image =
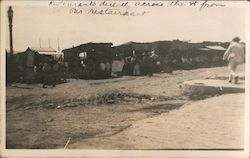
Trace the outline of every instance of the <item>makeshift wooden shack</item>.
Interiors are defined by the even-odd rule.
[[[206,67],[221,66],[226,64],[226,62],[221,60],[226,47],[230,44],[227,42],[221,43],[223,42],[210,42],[208,41],[196,43],[192,43],[189,41],[174,40],[172,41],[162,41],[150,42],[144,43],[130,42],[114,47],[114,51],[116,55],[124,58],[133,55],[133,51],[137,52],[139,55],[145,52],[155,51],[156,55],[159,56],[160,61],[161,65],[160,66],[162,71],[168,72],[172,72],[173,70],[182,69],[190,69],[202,67]]]
[[[226,65],[226,61],[222,61],[223,55],[226,50],[225,48],[221,46],[216,45],[214,46],[205,46],[201,48],[195,49],[190,49],[188,52],[188,61],[191,61],[188,63],[191,68],[195,68],[208,67],[222,66]]]
[[[15,55],[15,60],[20,70],[21,69],[23,72],[23,80],[26,81],[30,82],[34,82],[36,73],[36,69],[40,63],[42,63],[46,62],[50,59],[58,61],[63,59],[63,53],[58,52],[56,51],[52,48],[31,47],[28,47],[26,51],[19,53]]]
[[[73,77],[80,78],[99,78],[100,72],[99,74],[98,68],[98,64],[103,63],[107,63],[107,62],[111,64],[114,58],[114,55],[112,49],[112,43],[85,43],[87,44],[82,44],[78,46],[62,50],[64,54],[64,61],[68,63],[69,68],[69,72],[71,72],[71,76]]]
[[[45,62],[50,58],[54,60],[62,60],[63,58],[63,53],[58,52],[56,51],[52,48],[48,48],[32,47],[28,47],[26,51],[22,52],[17,54],[16,60],[21,63],[24,67],[33,68],[35,67],[33,66],[37,66],[40,64],[38,63]]]

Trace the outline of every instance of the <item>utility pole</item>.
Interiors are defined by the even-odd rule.
[[[16,65],[14,64],[13,55],[13,44],[12,29],[13,13],[12,7],[10,5],[9,8],[7,12],[8,16],[9,24],[10,42],[10,55],[6,62],[7,64],[6,78],[7,84],[11,84],[15,79],[15,74],[16,76],[15,69],[16,71],[15,67]]]
[[[10,52],[11,58],[13,55],[13,41],[12,30],[13,24],[12,26],[13,16],[13,11],[11,6],[9,6],[9,9],[7,13],[8,13],[9,26],[10,38]]]

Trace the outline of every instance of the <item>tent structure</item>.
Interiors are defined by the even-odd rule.
[[[224,47],[220,46],[205,46],[205,48],[201,48],[200,50],[210,50],[221,51],[225,51],[226,49]]]
[[[63,58],[63,53],[58,52],[52,48],[48,48],[34,47],[28,47],[26,51],[22,53],[25,57],[24,56],[26,62],[25,62],[27,67],[32,67],[37,65],[41,62],[45,62],[43,61],[46,60],[46,58],[52,58],[56,60]]]

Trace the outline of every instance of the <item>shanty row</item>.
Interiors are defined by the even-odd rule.
[[[43,81],[44,74],[54,74],[53,78],[59,82],[64,81],[68,78],[95,79],[101,79],[121,76],[124,75],[153,75],[153,73],[170,73],[175,70],[185,69],[190,69],[206,67],[225,66],[226,62],[222,60],[223,55],[230,42],[209,42],[193,43],[186,41],[174,40],[172,41],[160,41],[148,43],[142,43],[130,42],[120,45],[114,47],[112,43],[90,43],[82,44],[78,46],[62,50],[62,52],[54,50],[53,48],[32,47],[28,47],[26,51],[13,54],[11,62],[9,59],[11,54],[6,51],[7,62],[7,66],[15,77],[11,78],[17,82],[39,83]]]

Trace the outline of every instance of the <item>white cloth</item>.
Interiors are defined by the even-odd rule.
[[[240,44],[236,42],[232,42],[230,46],[228,48],[224,54],[223,59],[224,60],[226,60],[226,58],[229,62],[230,77],[230,81],[232,76],[233,78],[239,75],[237,73],[236,69],[237,71],[237,66],[240,64],[244,63],[245,58],[245,54],[243,45]]]
[[[140,65],[137,63],[136,63],[133,70],[133,75],[140,75]]]
[[[109,62],[106,62],[105,65],[105,69],[106,71],[110,71],[111,70],[111,66]]]
[[[99,67],[101,71],[105,71],[105,64],[103,63],[99,63]]]
[[[223,60],[227,60],[226,59],[230,62],[228,63],[234,62],[238,64],[240,64],[244,62],[245,56],[244,49],[243,45],[240,44],[236,42],[233,42],[228,48],[224,54],[223,59]]]
[[[122,72],[122,71],[124,64],[124,60],[114,60],[112,64],[112,71],[115,72]]]

